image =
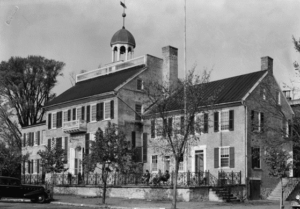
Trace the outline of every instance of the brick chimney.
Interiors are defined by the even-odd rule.
[[[167,46],[162,48],[163,62],[163,73],[162,71],[163,80],[170,85],[175,85],[177,84],[178,76],[178,49],[174,47],[170,46]]]
[[[270,74],[273,74],[273,59],[271,57],[267,56],[263,57],[261,57],[261,70],[268,70]]]

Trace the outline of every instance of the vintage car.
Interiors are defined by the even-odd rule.
[[[50,201],[52,199],[52,195],[50,191],[45,189],[43,186],[33,185],[29,185],[21,184],[20,180],[16,178],[3,176],[0,176],[0,200],[2,198],[1,197],[16,198],[24,198],[29,199],[33,202],[43,203],[46,202]]]

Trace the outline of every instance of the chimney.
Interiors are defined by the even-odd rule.
[[[261,57],[261,70],[268,70],[270,74],[273,74],[273,59],[271,57],[265,56],[267,57]]]
[[[165,82],[170,86],[175,84],[176,85],[178,78],[178,49],[174,47],[170,46],[167,46],[162,48],[163,62],[163,70],[162,74],[163,78],[162,78],[164,82]]]

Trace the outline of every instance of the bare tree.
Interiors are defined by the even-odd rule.
[[[158,82],[150,82],[145,84],[145,88],[150,106],[145,115],[146,118],[151,120],[151,134],[153,139],[149,142],[152,149],[163,153],[172,155],[175,161],[175,170],[173,182],[173,193],[172,208],[176,209],[177,195],[177,179],[180,160],[190,145],[196,143],[200,139],[199,135],[195,135],[195,131],[200,133],[207,129],[206,121],[208,120],[207,113],[214,103],[217,92],[216,90],[209,92],[208,85],[210,74],[206,71],[200,76],[194,74],[194,71],[190,71],[186,79],[187,80],[178,80],[178,83]],[[156,137],[153,137],[154,133],[156,133]],[[197,116],[202,113],[201,117]]]

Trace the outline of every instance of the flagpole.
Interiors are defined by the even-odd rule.
[[[186,0],[184,0],[184,113],[185,121],[187,121],[187,117],[186,119],[187,113],[187,103],[186,98],[187,100],[186,89],[186,62],[187,64],[186,57]]]

